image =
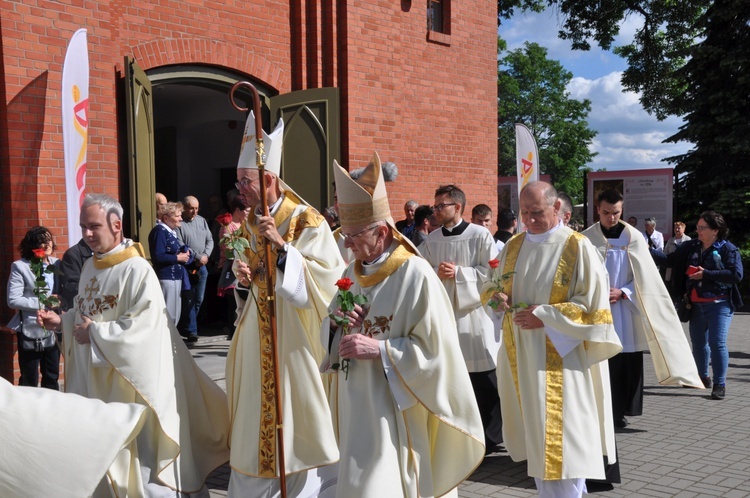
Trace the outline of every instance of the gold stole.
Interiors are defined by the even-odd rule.
[[[275,362],[272,352],[272,330],[270,317],[261,304],[274,304],[269,302],[269,286],[274,285],[278,255],[278,249],[272,248],[269,262],[265,262],[265,253],[253,211],[243,227],[243,235],[254,242],[246,251],[245,255],[253,272],[253,285],[258,291],[256,301],[259,338],[261,409],[262,414],[259,430],[258,460],[260,477],[271,478],[277,477],[277,449],[276,422],[277,408],[275,402],[274,366]],[[287,244],[298,238],[305,227],[318,227],[324,218],[312,209],[307,209],[297,216],[291,218],[287,231],[281,235]],[[273,217],[277,228],[290,217],[301,202],[298,198],[289,192],[285,192],[285,196]]]
[[[546,337],[546,382],[545,405],[545,459],[544,480],[558,480],[562,478],[563,408],[563,361],[548,337]],[[578,240],[583,236],[574,231],[568,238],[556,270],[548,303],[553,305],[563,303],[567,300],[570,285],[578,256]],[[503,335],[505,347],[512,374],[520,409],[522,413],[518,375],[517,353],[513,330],[512,314],[506,311],[503,322]],[[503,274],[514,271],[520,250],[525,239],[525,234],[511,238],[507,245],[506,258]],[[508,297],[512,298],[513,274],[504,287],[508,290]]]

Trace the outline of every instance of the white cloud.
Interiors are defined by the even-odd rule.
[[[592,102],[588,119],[589,127],[598,132],[590,149],[598,154],[589,166],[595,169],[663,168],[670,166],[662,158],[684,153],[690,148],[691,144],[662,144],[663,140],[677,132],[683,120],[673,117],[660,122],[644,110],[638,100],[638,95],[632,92],[624,92],[621,83],[622,72],[626,67],[626,63],[622,58],[593,46],[589,52],[571,50],[569,41],[559,39],[557,35],[563,20],[554,9],[548,9],[543,12],[518,14],[500,26],[498,33],[508,44],[509,51],[522,48],[525,41],[534,42],[548,49],[548,59],[557,60],[574,75],[567,87],[571,97],[579,100],[588,99]],[[622,22],[613,46],[622,46],[631,42],[636,30],[643,24],[639,15],[631,15]]]
[[[661,159],[688,151],[690,144],[663,144],[663,140],[677,132],[682,120],[671,118],[660,122],[644,110],[638,100],[638,94],[624,91],[620,82],[621,72],[613,72],[593,80],[574,76],[567,88],[571,97],[578,100],[589,99],[591,103],[591,111],[588,117],[589,127],[599,133],[591,144],[591,150],[598,153],[589,167],[595,169],[660,168],[669,166]]]

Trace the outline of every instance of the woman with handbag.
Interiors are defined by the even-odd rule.
[[[712,398],[718,400],[724,399],[728,360],[727,337],[734,311],[743,304],[737,285],[743,278],[743,266],[738,248],[727,240],[728,228],[721,214],[713,211],[708,211],[701,214],[696,226],[699,238],[681,243],[674,253],[667,255],[652,249],[651,253],[657,264],[673,268],[674,288],[689,298],[692,305],[689,327],[693,356],[705,387],[711,387],[712,381],[708,374],[709,357],[713,373],[713,383]]]
[[[58,380],[59,376],[60,351],[55,333],[37,324],[37,312],[40,306],[38,297],[35,293],[37,277],[32,270],[31,261],[36,257],[35,250],[43,250],[43,258],[44,278],[46,282],[47,294],[57,294],[59,279],[55,272],[46,272],[47,267],[51,265],[58,266],[59,260],[52,255],[56,248],[51,232],[46,227],[36,226],[28,231],[18,247],[22,259],[13,262],[7,286],[7,303],[10,308],[17,310],[17,314],[8,326],[17,331],[18,359],[21,375],[18,385],[38,387],[41,372],[41,387],[59,390]]]

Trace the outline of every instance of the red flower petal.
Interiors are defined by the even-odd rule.
[[[342,278],[342,279],[337,280],[336,285],[340,290],[345,290],[343,291],[349,290],[349,288],[353,285],[353,281],[351,279],[347,278]]]

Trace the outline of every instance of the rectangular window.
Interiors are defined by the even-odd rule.
[[[444,20],[445,8],[444,10],[446,0],[427,0],[428,2],[427,8],[428,26],[428,31],[435,31],[441,33],[446,33]]]
[[[446,45],[450,45],[450,0],[427,0],[427,23],[428,33],[427,40]]]

